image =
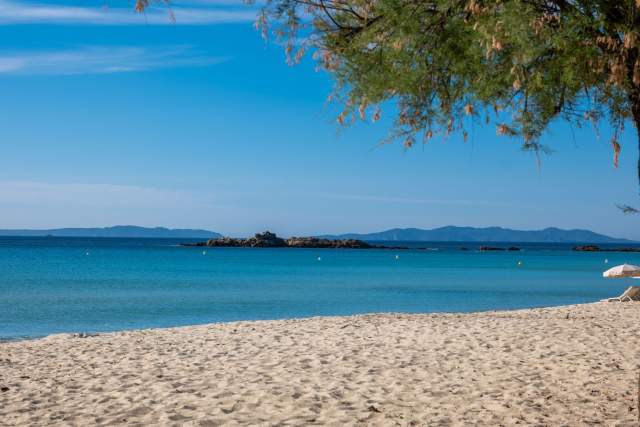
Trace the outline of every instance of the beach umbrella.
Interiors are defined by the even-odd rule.
[[[604,272],[602,277],[609,278],[629,278],[640,279],[640,267],[634,265],[624,264],[622,265],[616,266]],[[640,286],[630,286],[619,297],[606,299],[602,301],[621,301],[619,302],[628,301],[640,301]]]
[[[624,265],[619,265],[611,268],[603,273],[603,277],[610,278],[640,277],[640,266],[633,265],[627,264],[622,264]]]

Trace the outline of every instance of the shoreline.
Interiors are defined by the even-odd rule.
[[[465,313],[400,314],[374,314],[281,320],[248,321],[107,333],[81,338],[60,334],[41,339],[0,344],[0,419],[8,425],[151,425],[246,425],[250,424],[383,425],[581,425],[597,423],[608,425],[637,425],[638,375],[640,371],[640,303],[589,303],[559,307]]]
[[[396,312],[392,311],[388,312],[376,312],[360,313],[344,315],[321,315],[301,317],[290,317],[267,319],[253,319],[200,323],[162,327],[155,327],[124,329],[101,331],[79,331],[57,332],[44,335],[33,336],[13,337],[8,338],[0,337],[0,346],[7,343],[44,340],[52,337],[65,338],[89,338],[97,336],[110,335],[135,332],[147,332],[178,329],[202,327],[221,325],[228,325],[238,323],[251,323],[276,322],[300,320],[344,319],[371,316],[382,316],[391,315],[406,316],[457,315],[468,315],[492,313],[507,313],[532,310],[554,309],[568,308],[599,304],[602,302],[600,301],[553,306],[545,306],[521,308],[472,311],[454,312],[456,311],[422,312],[418,313],[410,312]]]

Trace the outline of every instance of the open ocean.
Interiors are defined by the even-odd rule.
[[[64,332],[96,332],[241,320],[272,319],[379,312],[461,312],[553,306],[590,302],[620,294],[634,279],[603,279],[601,273],[609,267],[623,263],[640,264],[640,253],[591,253],[570,251],[573,245],[493,243],[489,246],[519,246],[521,252],[477,252],[480,243],[460,243],[393,242],[388,244],[431,248],[426,250],[267,249],[178,247],[179,239],[140,239],[0,237],[0,339],[35,337]],[[471,250],[461,252],[463,245]]]

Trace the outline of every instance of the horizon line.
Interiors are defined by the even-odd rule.
[[[381,230],[366,232],[320,233],[306,233],[303,235],[284,234],[288,237],[320,237],[324,236],[337,237],[349,235],[364,235],[379,234],[392,231],[404,231],[408,230],[425,231],[433,231],[448,228],[466,228],[478,230],[498,229],[515,232],[540,232],[550,230],[556,230],[564,232],[587,232],[597,234],[601,236],[616,240],[623,240],[636,243],[640,243],[640,241],[632,238],[612,236],[584,228],[564,228],[553,226],[549,226],[538,229],[519,229],[495,225],[491,226],[463,226],[450,224],[431,228],[409,227],[394,227]],[[178,227],[156,226],[145,226],[129,224],[116,224],[105,226],[68,226],[41,228],[0,228],[0,233],[4,231],[11,232],[43,232],[65,230],[86,230],[93,229],[106,230],[121,227],[139,228],[149,230],[188,231],[193,231],[211,233],[227,237],[232,236],[220,231],[211,230],[206,227]],[[0,237],[20,237],[18,236],[8,236],[0,234]],[[257,233],[249,233],[249,237]],[[271,231],[269,229],[258,232]]]

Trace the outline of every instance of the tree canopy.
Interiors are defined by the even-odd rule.
[[[563,119],[577,126],[594,125],[606,118],[614,130],[610,138],[616,165],[620,148],[619,134],[629,120],[640,124],[640,13],[635,0],[268,0],[257,23],[266,35],[273,34],[285,42],[292,61],[299,60],[306,50],[313,50],[320,66],[334,75],[337,83],[336,94],[346,107],[337,120],[344,124],[355,118],[379,118],[379,106],[389,100],[397,101],[398,111],[394,136],[402,138],[405,146],[460,130],[466,138],[468,126],[475,121],[494,122],[498,135],[521,136],[524,149],[545,150],[538,141],[552,120]]]

